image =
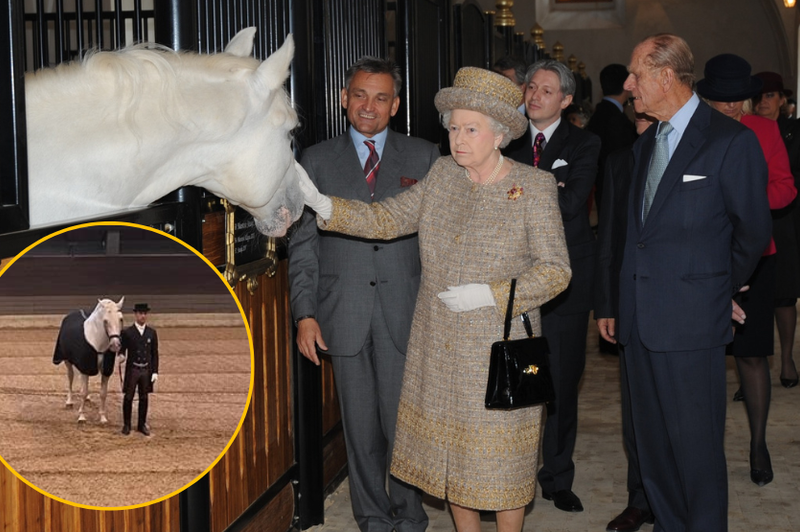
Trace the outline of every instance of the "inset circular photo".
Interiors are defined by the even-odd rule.
[[[105,510],[137,507],[170,497],[192,484],[220,460],[240,429],[252,392],[253,341],[239,301],[216,268],[193,249],[165,233],[136,224],[103,222],[72,227],[42,239],[5,265],[0,276],[0,460],[24,482],[48,496],[73,505]]]

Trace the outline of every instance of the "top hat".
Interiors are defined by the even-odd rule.
[[[520,138],[528,128],[528,120],[518,109],[522,94],[518,85],[501,75],[491,71],[475,67],[463,67],[457,71],[452,87],[442,89],[436,94],[434,102],[437,110],[441,113],[455,109],[465,109],[479,112],[492,118],[509,128],[509,133],[512,139]]]
[[[745,59],[733,54],[720,54],[707,61],[704,70],[705,78],[697,82],[696,90],[699,95],[711,101],[724,102],[736,102],[746,100],[755,96],[760,93],[763,83],[761,79],[751,75],[751,66]]]
[[[778,92],[783,93],[784,96],[788,97],[792,95],[794,91],[784,88],[783,80],[781,75],[777,73],[768,71],[764,71],[756,74],[756,77],[762,80],[763,86],[760,92],[762,94],[769,92]]]
[[[134,307],[133,311],[136,312],[146,312],[150,311],[150,308],[147,303],[138,303],[134,305]]]

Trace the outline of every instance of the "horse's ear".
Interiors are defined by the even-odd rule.
[[[264,86],[269,90],[273,90],[283,85],[289,74],[289,67],[293,58],[294,50],[293,34],[288,34],[282,46],[265,60],[259,67],[255,74],[260,82]]]
[[[116,303],[117,309],[121,311],[123,307],[125,297],[123,295],[120,300]]]
[[[254,38],[256,31],[256,27],[248,27],[238,32],[231,40],[225,48],[223,52],[240,57],[248,57],[252,56],[254,44]]]

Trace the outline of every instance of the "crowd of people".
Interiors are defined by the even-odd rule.
[[[745,59],[726,53],[707,61],[703,79],[695,83],[693,54],[681,37],[660,33],[636,45],[628,65],[610,64],[599,75],[604,99],[590,113],[577,105],[574,74],[562,63],[547,58],[528,66],[506,57],[489,70],[465,66],[434,99],[449,140],[449,155],[441,157],[435,144],[392,132],[388,124],[400,105],[400,72],[391,61],[364,57],[349,68],[340,97],[350,125],[346,133],[305,150],[300,163],[309,175],[300,182],[308,209],[288,241],[290,295],[300,354],[318,366],[322,355],[332,364],[342,415],[354,517],[361,531],[424,531],[428,521],[420,500],[423,492],[448,501],[458,532],[480,531],[480,512],[495,512],[499,532],[519,532],[538,480],[544,498],[566,513],[584,510],[574,489],[579,383],[584,370],[588,327],[592,310],[601,339],[619,353],[624,447],[628,457],[628,504],[606,530],[632,532],[653,521],[656,531],[727,531],[728,485],[723,440],[726,408],[725,353],[735,358],[750,424],[751,481],[762,487],[774,478],[766,438],[771,385],[767,357],[772,355],[773,323],[777,323],[781,348],[781,384],[789,389],[799,382],[792,355],[800,281],[800,211],[795,207],[800,166],[800,126],[781,112],[791,95],[776,72],[755,74]],[[548,339],[556,399],[546,413],[541,405],[507,411],[484,407],[490,345],[501,338],[512,279],[517,281],[512,315],[530,315],[535,333]],[[592,196],[599,214],[597,228],[589,222]],[[517,318],[510,338],[528,336]]]

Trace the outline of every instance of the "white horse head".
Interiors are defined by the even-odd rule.
[[[291,132],[299,122],[283,87],[295,48],[290,34],[282,47],[262,63],[251,57],[255,28],[239,31],[222,54],[176,53],[161,47],[134,46],[118,52],[96,52],[82,61],[26,75],[26,113],[28,134],[30,215],[32,227],[82,219],[147,205],[183,185],[199,185],[252,213],[261,232],[278,237],[302,214],[303,202],[296,175],[302,171],[291,150]]]
[[[84,323],[84,334],[87,341],[99,354],[109,350],[118,353],[121,348],[120,337],[123,324],[123,316],[122,311],[124,300],[124,295],[118,302],[108,299],[99,299],[94,310]]]

